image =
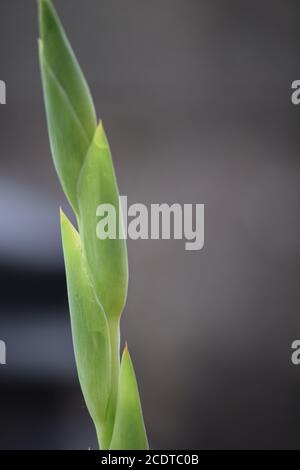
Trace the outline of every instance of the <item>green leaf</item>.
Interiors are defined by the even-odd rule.
[[[128,285],[128,275],[127,252],[125,240],[122,239],[123,233],[122,210],[119,206],[119,194],[110,150],[102,124],[100,123],[86,157],[80,176],[78,186],[79,216],[79,227],[88,264],[98,297],[100,298],[108,318],[119,317],[125,305]],[[97,208],[100,204],[109,204],[114,208],[116,216],[116,239],[99,239],[96,232],[98,219],[96,214]],[[121,238],[118,236],[121,229]],[[119,218],[122,219],[119,225]]]
[[[40,62],[49,132],[51,147],[55,166],[63,188],[75,212],[77,212],[76,190],[78,178],[86,153],[93,138],[97,124],[95,110],[89,89],[58,17],[50,0],[39,0],[40,34],[39,48]]]
[[[111,365],[109,332],[105,313],[99,301],[96,297],[88,275],[86,263],[83,255],[80,238],[78,233],[65,215],[61,211],[61,226],[66,272],[71,321],[74,350],[79,378],[84,397],[89,411],[94,422],[98,427],[105,421],[107,404],[111,389]]]
[[[100,446],[107,449],[142,449],[147,449],[148,445],[135,375],[128,350],[124,352],[120,369],[119,345],[120,335],[119,322],[126,300],[128,284],[128,268],[126,244],[123,233],[122,210],[119,206],[119,194],[109,145],[102,124],[97,127],[96,116],[89,89],[59,20],[50,0],[39,0],[40,29],[39,54],[50,141],[54,163],[63,188],[77,218],[79,229],[79,234],[62,212],[61,225],[74,349],[79,379],[88,410],[95,424]],[[115,212],[116,222],[112,228],[117,230],[113,239],[109,236],[100,239],[97,230],[99,219],[98,207],[102,204],[108,204]]]
[[[118,397],[114,429],[112,439],[110,446],[110,450],[146,450],[149,448],[143,417],[136,378],[129,352],[126,345],[122,358],[120,373],[120,377]]]

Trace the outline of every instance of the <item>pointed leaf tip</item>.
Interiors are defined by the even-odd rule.
[[[88,149],[93,139],[97,123],[95,110],[89,88],[58,16],[50,0],[39,0],[39,23],[40,35],[39,48],[40,62],[50,141],[55,167],[66,195],[76,213],[78,208],[76,191],[79,175]]]
[[[41,37],[43,37],[48,28],[50,27],[51,23],[50,19],[56,16],[56,21],[59,21],[53,6],[52,2],[49,0],[38,0],[39,22],[39,32]]]
[[[105,419],[106,410],[111,388],[110,347],[110,342],[108,326],[105,314],[95,294],[91,285],[85,260],[82,251],[80,238],[78,233],[62,210],[60,214],[64,256],[65,260],[67,283],[73,341],[75,356],[79,378],[84,397],[91,416],[94,422],[101,425]]]
[[[94,142],[97,147],[105,149],[105,148],[109,148],[109,145],[104,128],[102,120],[100,120],[94,136]]]
[[[119,199],[119,193],[111,154],[105,134],[102,122],[100,122],[95,133],[93,140],[85,159],[80,175],[77,188],[77,196],[79,209],[80,231],[87,260],[94,283],[96,292],[103,305],[107,318],[120,317],[126,301],[128,282],[128,270],[127,253],[125,237],[118,234],[123,234],[124,229],[122,217],[122,209]],[[97,227],[100,222],[97,213],[100,204],[108,204],[113,207],[115,215],[115,236],[102,239],[97,235]]]
[[[136,377],[130,355],[126,346],[122,358],[120,372],[120,378],[118,399],[114,429],[112,439],[110,446],[110,450],[147,450],[149,446],[146,433]]]
[[[123,355],[128,354],[129,354],[128,345],[127,340],[125,343],[124,352],[123,350]]]

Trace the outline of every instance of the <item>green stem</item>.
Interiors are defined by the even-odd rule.
[[[119,380],[120,358],[120,334],[119,319],[109,319],[109,325],[111,345],[111,378],[112,382],[111,387],[111,392],[108,404],[107,411],[106,420],[104,424],[100,427],[96,425],[97,437],[98,437],[99,445],[102,450],[108,450],[109,448],[112,436],[115,418],[116,409],[118,393]]]

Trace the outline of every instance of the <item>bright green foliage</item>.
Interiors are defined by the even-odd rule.
[[[88,275],[88,271],[81,245],[79,234],[64,214],[61,211],[61,226],[67,281],[69,298],[72,332],[79,379],[88,409],[95,423],[101,423],[104,419],[110,391],[111,384],[110,361],[110,342],[108,324],[102,305],[96,297]]]
[[[128,273],[126,247],[125,240],[119,238],[102,240],[97,237],[96,231],[95,216],[99,201],[114,206],[117,216],[116,218],[119,222],[119,195],[109,145],[106,138],[102,123],[100,123],[95,134],[93,141],[86,156],[81,172],[78,184],[78,195],[80,230],[83,240],[88,264],[95,282],[95,287],[108,316],[118,316],[123,309],[126,300],[128,280]],[[119,223],[117,223],[117,233],[119,230]]]
[[[65,215],[61,212],[61,226],[74,350],[79,379],[87,407],[96,427],[99,443],[103,449],[144,449],[148,447],[136,379],[128,351],[124,353],[120,370],[119,345],[119,322],[126,300],[128,281],[128,273],[126,245],[122,235],[123,227],[119,204],[119,194],[109,146],[102,123],[97,126],[95,111],[88,87],[73,52],[50,0],[39,0],[40,33],[39,48],[40,61],[50,140],[54,164],[66,195],[76,215],[79,232],[75,229]],[[117,214],[117,238],[101,240],[96,235],[97,207],[101,204],[109,204],[115,207]]]
[[[113,435],[112,440],[110,445],[110,449],[115,450],[124,450],[128,449],[143,450],[148,448],[148,443],[144,425],[142,411],[137,383],[135,374],[129,352],[126,345],[122,358],[120,373],[120,379],[118,401]]]
[[[88,87],[56,13],[50,1],[46,0],[40,0],[40,39],[39,44],[40,62],[43,80],[45,100],[51,147],[55,166],[63,188],[74,210],[77,211],[77,182],[84,159],[95,132],[97,123],[94,107]]]

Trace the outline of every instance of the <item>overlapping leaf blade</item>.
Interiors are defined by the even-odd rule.
[[[108,318],[120,316],[126,301],[128,277],[127,253],[125,240],[119,237],[119,229],[123,234],[122,210],[119,206],[119,194],[109,146],[102,123],[100,123],[86,157],[80,176],[78,187],[78,193],[80,232],[82,238],[88,264],[95,286]],[[116,239],[99,239],[96,232],[97,221],[96,210],[100,203],[110,204],[116,214]]]
[[[92,99],[87,84],[57,15],[49,0],[40,0],[40,36],[39,47],[40,61],[51,147],[55,166],[63,188],[73,208],[77,213],[77,199],[76,190],[79,174],[86,154],[94,135],[96,127],[96,116]]]
[[[94,421],[98,426],[105,421],[106,408],[111,389],[110,350],[110,345],[107,321],[103,308],[96,297],[88,275],[86,263],[83,255],[80,238],[78,233],[63,213],[61,213],[61,226],[68,292],[71,321],[73,342],[78,373],[81,386],[88,409]]]
[[[133,366],[128,349],[126,346],[122,358],[120,372],[120,379],[117,405],[114,429],[112,439],[110,446],[110,450],[144,450],[148,449],[148,442],[144,422],[136,378]]]
[[[65,215],[61,213],[61,223],[74,349],[80,383],[88,409],[96,427],[100,445],[104,448],[121,449],[144,449],[148,447],[136,379],[128,350],[124,353],[120,371],[119,344],[119,320],[125,304],[128,284],[128,272],[126,242],[122,236],[123,228],[118,189],[109,146],[102,124],[97,127],[95,111],[88,87],[57,15],[50,0],[39,0],[40,26],[39,54],[51,147],[55,166],[64,191],[77,217],[79,234]],[[99,239],[96,232],[97,220],[96,209],[101,204],[110,204],[115,210],[117,225],[115,239]]]

